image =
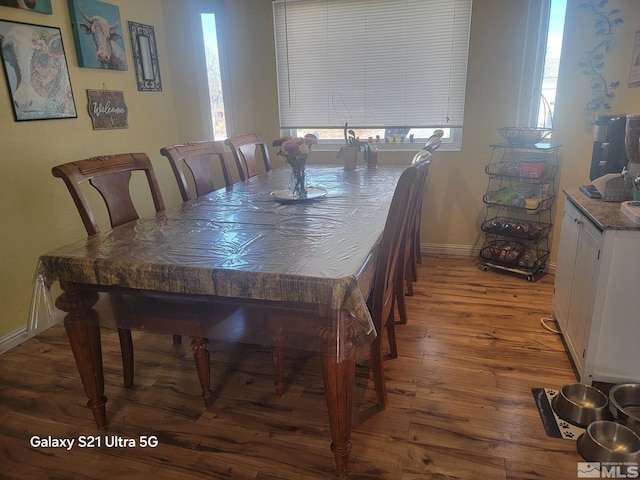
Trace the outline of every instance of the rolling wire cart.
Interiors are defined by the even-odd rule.
[[[556,198],[555,179],[559,166],[559,145],[548,143],[538,143],[530,145],[517,145],[509,143],[491,144],[491,156],[489,164],[484,168],[488,178],[488,188],[482,199],[486,208],[485,217],[481,227],[485,237],[483,246],[480,253],[482,271],[493,269],[524,275],[529,282],[546,271],[550,253],[549,236],[552,226],[552,207]]]

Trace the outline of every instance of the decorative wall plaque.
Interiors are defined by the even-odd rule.
[[[127,117],[128,111],[124,98],[124,95],[122,91],[103,90],[87,90],[88,100],[88,109],[92,122],[94,130],[121,129],[128,128],[128,121]]]

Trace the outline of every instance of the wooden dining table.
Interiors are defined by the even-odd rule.
[[[278,344],[320,352],[332,443],[338,477],[347,479],[356,360],[366,357],[376,334],[367,305],[367,299],[372,287],[377,251],[396,184],[405,166],[383,166],[346,171],[341,166],[308,164],[307,169],[308,184],[317,198],[295,201],[278,199],[290,187],[291,173],[288,167],[278,168],[234,185],[231,189],[220,190],[51,251],[39,257],[38,276],[47,287],[59,282],[62,292],[55,305],[65,312],[65,329],[98,428],[107,428],[106,403],[100,342],[100,325],[104,322],[94,308],[100,292],[123,292],[129,295],[164,295],[168,298],[192,298],[231,305],[249,306],[260,312],[290,312],[277,328]],[[217,325],[206,332],[211,337],[273,346],[274,328],[265,328],[262,315],[256,315],[255,324],[249,321],[242,325]],[[175,334],[189,334],[189,329],[180,330],[180,325],[172,325]]]

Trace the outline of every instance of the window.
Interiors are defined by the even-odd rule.
[[[197,81],[199,97],[202,105],[210,105],[210,109],[201,112],[204,131],[209,134],[209,138],[221,140],[233,135],[235,127],[228,62],[225,46],[224,3],[214,0],[198,1],[194,0],[190,5],[193,24],[202,27],[193,29],[194,47],[195,54],[202,59],[195,74]]]
[[[548,23],[548,31],[546,37],[546,48],[543,75],[540,90],[542,93],[539,103],[537,123],[536,127],[548,127],[552,126],[552,120],[554,111],[558,78],[558,72],[561,53],[566,7],[566,0],[551,0],[550,12]]]
[[[413,133],[415,141],[427,138],[435,128],[446,129],[447,141],[453,142],[460,137],[455,132],[463,127],[464,101],[471,12],[471,0],[306,0],[276,0],[273,5],[281,128],[320,133],[320,141],[342,140],[345,122],[363,138],[370,136],[407,141]]]
[[[529,7],[525,37],[525,49],[523,53],[523,68],[521,77],[520,96],[516,126],[544,127],[552,127],[552,123],[556,94],[558,72],[562,43],[566,6],[566,0],[539,0],[534,2],[529,2]]]
[[[211,113],[213,128],[214,138],[219,139],[227,139],[227,134],[226,121],[219,53],[217,38],[216,21],[216,15],[213,13],[202,13],[201,17],[205,54],[207,75],[209,91],[209,101],[211,108]]]

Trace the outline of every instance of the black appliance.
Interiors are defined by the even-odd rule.
[[[594,133],[594,141],[590,173],[589,177],[592,181],[606,174],[615,173],[621,173],[623,168],[627,166],[628,161],[625,149],[626,114],[618,114],[614,115],[599,115],[596,117]]]

